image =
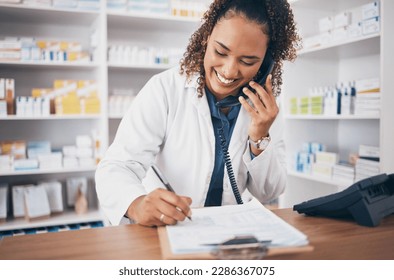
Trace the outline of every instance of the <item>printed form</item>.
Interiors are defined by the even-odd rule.
[[[171,250],[175,254],[194,253],[209,252],[218,244],[223,242],[236,236],[252,235],[260,241],[270,241],[268,247],[286,247],[303,246],[308,244],[307,236],[299,231],[267,209],[259,202],[255,198],[249,202],[241,205],[233,205],[217,207],[209,207],[193,209],[192,221],[186,220],[175,225],[166,227]]]

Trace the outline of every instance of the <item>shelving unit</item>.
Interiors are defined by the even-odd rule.
[[[288,157],[288,187],[284,195],[280,197],[280,207],[291,207],[295,204],[309,199],[336,192],[346,187],[346,183],[324,178],[302,174],[293,171],[292,165],[296,152],[301,149],[302,143],[311,141],[325,144],[328,151],[338,153],[341,160],[347,160],[349,152],[357,152],[360,144],[379,146],[381,155],[380,166],[381,172],[394,173],[394,157],[391,146],[394,141],[394,131],[390,123],[394,118],[394,98],[393,94],[394,86],[390,79],[391,68],[394,59],[388,50],[394,46],[394,36],[389,31],[394,21],[390,15],[394,10],[394,2],[385,0],[380,0],[381,33],[310,49],[301,50],[296,61],[285,65],[285,71],[284,84],[281,98],[284,105],[285,113],[289,112],[287,107],[290,97],[308,95],[308,88],[318,86],[334,85],[339,81],[346,81],[376,77],[380,77],[381,99],[381,115],[365,116],[319,116],[287,115],[285,125],[285,139]],[[299,0],[293,4],[293,9],[298,26],[304,36],[317,35],[318,19],[352,9],[371,2],[370,0],[326,1]]]
[[[100,0],[100,11],[86,11],[7,4],[0,4],[0,37],[33,37],[43,39],[56,39],[80,42],[87,49],[92,31],[97,30],[99,41],[98,54],[92,62],[52,62],[36,61],[0,62],[0,77],[15,79],[15,96],[29,96],[33,87],[51,87],[54,79],[90,79],[98,81],[101,101],[101,113],[92,115],[53,115],[46,117],[26,117],[14,116],[0,117],[0,140],[25,140],[30,141],[49,140],[54,148],[75,143],[75,135],[88,134],[94,129],[100,132],[100,140],[103,153],[112,141],[122,116],[118,114],[109,116],[108,100],[113,88],[132,89],[136,95],[151,76],[171,67],[173,65],[129,65],[109,63],[107,59],[107,49],[110,44],[116,43],[152,46],[185,48],[190,36],[200,23],[199,19],[180,17],[135,14],[107,10],[105,0]],[[70,177],[87,176],[92,183],[95,167],[89,168],[16,171],[0,171],[0,183],[6,183],[10,186],[20,184],[35,183],[41,180],[59,180],[63,182]],[[33,222],[10,219],[0,225],[0,231],[94,221],[106,221],[98,208],[97,199],[86,215],[77,215],[69,208],[64,213],[44,220]]]
[[[96,29],[102,40],[106,40],[105,36],[106,30],[102,24],[105,19],[105,14],[101,12],[82,11],[20,5],[0,4],[0,22],[1,26],[0,37],[32,37],[40,39],[55,39],[80,42],[84,49],[89,49],[91,35]],[[101,44],[98,48],[98,55],[94,61],[70,62],[27,61],[5,62],[0,62],[0,78],[13,78],[15,82],[15,96],[30,96],[32,88],[45,88],[52,87],[52,82],[56,79],[95,80],[99,83],[101,98],[104,108],[106,104],[106,49]],[[107,133],[105,110],[104,113],[88,115],[54,115],[43,117],[25,117],[13,115],[0,118],[0,141],[7,140],[15,140],[38,141],[49,140],[53,148],[74,144],[76,135],[90,135],[93,129]],[[64,213],[53,215],[49,218],[30,222],[20,219],[9,218],[5,223],[0,224],[0,231],[89,222],[104,221],[104,217],[98,208],[94,187],[91,183],[94,178],[95,167],[89,167],[11,171],[0,171],[0,183],[6,183],[10,185],[33,184],[45,180],[58,180],[64,184],[66,178],[84,176],[90,180],[88,193],[89,211],[83,215],[77,215],[72,208],[68,207],[63,203],[65,208]],[[102,141],[107,146],[107,136],[102,134]]]

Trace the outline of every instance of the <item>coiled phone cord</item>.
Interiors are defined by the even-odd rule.
[[[223,125],[222,127],[218,129],[221,147],[227,171],[230,181],[230,182],[237,204],[243,204],[243,202],[237,186],[233,169],[230,157],[227,146],[226,140],[224,134]]]

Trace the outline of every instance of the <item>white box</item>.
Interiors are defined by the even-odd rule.
[[[7,115],[7,102],[4,100],[0,100],[0,116],[2,117],[6,117]]]
[[[7,98],[6,97],[5,90],[5,80],[4,78],[0,78],[0,100],[3,99]]]
[[[364,20],[372,18],[379,17],[380,15],[380,7],[379,2],[371,2],[373,3],[366,4],[362,6],[361,5],[362,19]]]
[[[63,210],[63,204],[62,187],[61,183],[57,181],[52,181],[50,182],[42,182],[37,186],[40,186],[44,188],[46,192],[48,199],[51,213],[55,213],[62,212]]]
[[[332,175],[332,169],[333,165],[332,164],[322,163],[317,163],[317,162],[312,164],[312,174],[314,175],[327,177],[331,177]]]
[[[50,215],[50,208],[47,194],[45,188],[41,186],[32,186],[24,188],[24,199],[26,214],[26,219],[33,219],[37,218],[46,217]]]
[[[380,18],[378,17],[374,18],[362,21],[362,31],[363,35],[368,35],[378,33],[380,32]]]
[[[38,169],[39,167],[38,160],[34,159],[15,159],[13,163],[14,170],[27,170]]]
[[[357,38],[362,36],[362,26],[361,22],[357,22],[359,23],[354,23],[348,26],[347,30],[347,34],[348,38]]]
[[[347,28],[345,27],[339,27],[341,28],[337,28],[333,30],[332,31],[332,41],[335,42],[342,42],[347,40],[347,34],[348,36]]]
[[[336,15],[335,14],[334,21],[334,28],[346,27],[347,26],[351,23],[351,13],[349,12],[343,12]]]
[[[34,185],[20,185],[18,186],[13,186],[12,189],[12,194],[13,212],[13,216],[16,218],[24,217],[25,215],[25,210],[24,193],[24,189],[27,187],[31,187]]]
[[[356,80],[355,87],[356,87],[356,91],[357,93],[370,92],[380,92],[380,82],[379,78],[368,78],[370,79],[366,79]]]
[[[66,157],[76,157],[77,155],[77,147],[75,146],[63,146],[62,149],[63,155]]]
[[[93,155],[93,149],[91,148],[77,148],[77,157],[80,158],[91,158]]]
[[[96,162],[94,158],[79,158],[79,166],[82,167],[94,167]]]
[[[40,154],[37,156],[39,163],[40,169],[55,169],[62,168],[62,161],[63,157],[61,152],[53,152],[49,154]]]
[[[76,146],[79,148],[91,148],[92,146],[92,140],[90,136],[86,135],[77,135],[76,138]]]
[[[326,17],[319,19],[319,32],[322,33],[326,32],[334,28],[334,23],[333,18],[329,16],[330,17]]]
[[[322,163],[329,164],[333,165],[338,163],[338,155],[337,153],[327,152],[316,152],[315,156],[316,162],[317,163]]]
[[[77,168],[79,166],[78,159],[75,157],[63,157],[63,167],[66,168]]]

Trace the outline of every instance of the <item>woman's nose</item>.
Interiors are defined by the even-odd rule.
[[[225,75],[225,78],[230,79],[236,78],[238,74],[238,65],[236,61],[232,59],[230,59],[223,65],[222,70],[223,75]]]

